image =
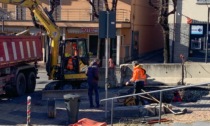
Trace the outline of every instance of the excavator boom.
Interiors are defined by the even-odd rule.
[[[66,40],[60,42],[60,31],[58,27],[55,23],[52,17],[52,14],[55,6],[57,6],[56,1],[54,0],[50,0],[50,3],[54,5],[50,11],[47,10],[42,7],[40,2],[37,0],[0,0],[0,3],[17,5],[23,7],[27,7],[31,12],[32,20],[35,26],[40,27],[38,28],[43,27],[46,31],[51,40],[50,44],[48,45],[50,46],[48,59],[47,66],[47,70],[49,78],[50,79],[58,80],[60,81],[55,81],[51,83],[52,85],[49,84],[50,90],[48,90],[47,84],[45,88],[42,92],[42,96],[47,99],[51,98],[55,100],[61,98],[64,94],[69,93],[74,93],[76,92],[82,95],[87,94],[87,89],[79,89],[80,85],[87,80],[87,75],[86,77],[85,71],[87,70],[89,62],[89,59],[87,51],[86,40],[84,39],[78,38],[64,39]],[[59,88],[65,85],[68,85],[71,84],[73,88],[67,91],[68,90],[58,90],[64,88]],[[78,52],[73,55],[64,55],[66,54],[70,54],[71,51]],[[48,110],[48,115],[54,115],[54,112],[52,112]],[[71,66],[71,69],[67,67],[67,66]],[[58,57],[59,59],[59,65],[58,62]],[[52,87],[56,89],[54,89],[50,88]]]

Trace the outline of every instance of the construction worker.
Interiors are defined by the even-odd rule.
[[[78,56],[78,50],[76,45],[77,44],[73,45],[74,56]]]
[[[67,68],[69,70],[73,70],[74,69],[73,64],[73,59],[71,58],[68,59]]]
[[[134,61],[133,64],[134,65],[132,77],[127,83],[126,81],[126,85],[133,84],[134,86],[134,93],[141,93],[141,89],[145,88],[144,87],[145,82],[146,78],[146,72],[138,62],[139,61]],[[144,100],[138,96],[136,96],[136,100],[134,101],[136,101],[136,105],[139,105],[139,100],[141,100],[143,106],[144,104]]]
[[[115,66],[114,62],[112,58],[109,58],[109,62],[108,69],[109,67],[108,73],[109,83],[109,87],[113,87],[118,85],[113,85],[116,84],[116,80],[115,71]]]
[[[67,69],[70,70],[71,70],[77,73],[79,72],[78,54],[77,45],[76,44],[72,44],[72,51],[73,55],[69,54],[71,53],[66,53],[65,56],[68,57],[69,57],[68,60],[67,65]]]
[[[90,66],[89,66],[87,71],[86,71],[88,86],[88,94],[89,98],[90,108],[93,108],[94,107],[93,102],[93,93],[94,91],[95,99],[96,107],[98,108],[100,107],[99,102],[99,97],[98,86],[99,76],[98,69],[98,65],[100,61],[96,59],[90,63]]]
[[[66,45],[65,53],[65,57],[68,58],[73,56],[73,52],[72,54],[73,50],[72,44],[73,43],[70,42],[66,43],[65,47]]]
[[[112,58],[109,58],[109,68],[114,68],[115,66],[114,62]]]
[[[74,71],[77,73],[79,72],[79,64],[78,53],[77,44],[73,44],[72,46],[74,55],[73,58]]]

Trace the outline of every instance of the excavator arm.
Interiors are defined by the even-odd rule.
[[[60,31],[58,27],[54,22],[49,15],[49,14],[53,13],[51,12],[48,13],[41,5],[41,4],[39,0],[0,0],[0,3],[8,4],[19,5],[19,6],[28,8],[31,12],[45,29],[46,30],[48,35],[51,39],[51,43],[50,44],[51,50],[50,54],[51,62],[50,64],[51,68],[49,72],[49,79],[53,79],[54,73],[56,72],[56,68],[58,60],[58,49],[60,37]],[[33,16],[32,18],[34,18]]]

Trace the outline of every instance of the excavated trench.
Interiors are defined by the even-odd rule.
[[[141,107],[137,106],[118,106],[114,108],[114,123],[119,124],[129,124],[127,125],[134,124],[142,124],[142,121],[147,122],[150,120],[154,119],[153,118],[158,122],[159,107],[158,106],[157,102],[150,100],[146,100],[148,103],[147,107],[145,106]],[[209,93],[210,88],[207,86],[204,86],[200,87],[192,87],[179,90],[175,90],[162,92],[162,102],[170,104],[172,101],[174,96],[174,92],[177,91],[182,99],[182,102],[195,102],[199,100],[204,96],[208,95]],[[164,89],[168,89],[169,87],[156,86],[154,87],[145,87],[145,89],[144,89],[146,92]],[[152,96],[158,100],[160,99],[160,93],[152,93],[151,96]],[[181,110],[175,110],[173,109],[174,112],[181,112]],[[147,95],[143,95],[149,98],[152,98]],[[186,108],[186,111],[182,113],[184,113],[188,110]],[[166,110],[168,109],[163,109]]]
[[[210,88],[210,87],[206,86],[201,86],[203,87],[192,87],[183,89],[168,91],[162,92],[162,101],[166,103],[171,103],[173,100],[175,94],[173,93],[178,92],[182,100],[182,102],[195,102],[200,99],[201,99],[201,97],[209,94]],[[147,88],[146,86],[145,91],[151,91],[163,89],[162,87],[157,87]],[[152,93],[151,95],[157,99],[159,100],[160,98],[160,93]],[[147,100],[151,103],[153,103],[153,101],[151,101]],[[147,96],[146,94],[145,96]]]

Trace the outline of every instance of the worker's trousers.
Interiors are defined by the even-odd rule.
[[[99,107],[99,95],[98,88],[98,84],[94,83],[88,83],[88,87],[89,85],[88,89],[88,93],[90,105],[90,107],[91,107],[95,106],[93,104],[93,92],[94,90],[95,98],[96,107]]]
[[[144,89],[144,81],[137,81],[136,83],[135,81],[134,90],[135,95],[137,93],[141,93],[141,89]],[[139,96],[136,96],[135,103],[136,101],[136,105],[139,105],[140,100],[143,106],[145,104],[143,99]]]

